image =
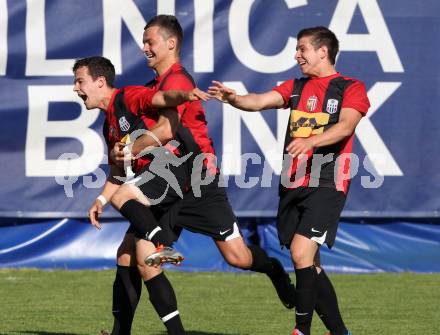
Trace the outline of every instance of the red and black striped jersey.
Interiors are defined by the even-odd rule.
[[[198,154],[205,154],[204,164],[212,172],[216,174],[217,170],[211,159],[215,153],[212,139],[209,137],[205,111],[200,101],[187,102],[178,106],[177,110],[180,117],[180,124],[175,138],[184,145],[187,151],[192,153],[191,159],[194,159]],[[175,63],[163,74],[157,77],[146,85],[155,91],[160,90],[164,91],[174,89],[190,91],[196,86],[192,77],[181,64]]]
[[[110,158],[110,153],[116,142],[120,142],[123,137],[127,134],[131,134],[134,130],[142,129],[146,130],[153,127],[157,122],[159,115],[156,109],[152,109],[152,100],[156,91],[143,86],[128,86],[114,91],[105,114],[106,115],[103,132],[108,148],[108,164],[114,164]],[[144,156],[132,163],[134,172],[138,171],[150,162],[150,157]]]
[[[308,137],[321,134],[339,121],[339,113],[342,108],[351,108],[356,110],[364,116],[367,112],[370,105],[366,92],[365,85],[357,79],[346,77],[337,73],[327,77],[304,78],[286,81],[273,89],[283,97],[285,108],[289,107],[291,111],[286,137],[285,147],[296,137]],[[316,148],[308,152],[307,156],[293,159],[286,155],[283,163],[282,182],[288,180],[288,188],[301,187],[332,187],[347,193],[350,179],[346,177],[349,173],[354,133],[337,143],[327,146]]]

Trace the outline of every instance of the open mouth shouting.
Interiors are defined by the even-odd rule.
[[[87,99],[87,95],[83,93],[79,92],[77,93],[78,95],[84,102],[85,103]]]

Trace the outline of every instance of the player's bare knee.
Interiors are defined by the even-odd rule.
[[[131,255],[124,253],[122,254],[118,254],[117,259],[117,264],[123,266],[130,266],[132,263],[131,259],[132,259]]]
[[[251,267],[252,263],[252,258],[245,254],[228,254],[225,258],[226,262],[230,265],[234,267],[244,269],[248,269]]]
[[[129,186],[130,185],[122,185],[116,192],[112,197],[110,201],[111,201],[112,205],[118,209],[119,210],[125,202],[132,199],[136,199],[136,195]]]
[[[300,248],[293,248],[291,251],[291,256],[296,268],[300,268],[305,267],[310,265],[308,259],[310,258],[304,250]]]
[[[133,266],[136,264],[135,257],[136,252],[133,237],[131,234],[127,234],[117,250],[117,263],[118,265],[129,266]]]

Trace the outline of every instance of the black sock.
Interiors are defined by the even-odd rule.
[[[296,328],[301,331],[305,335],[310,335],[310,331],[312,319],[317,297],[317,274],[315,266],[313,266],[295,270],[296,276],[296,287],[297,285],[296,294]]]
[[[177,302],[174,290],[163,272],[144,283],[147,288],[149,293],[149,298],[153,306],[167,329],[169,335],[180,335],[185,333],[177,307]]]
[[[252,264],[250,269],[249,270],[256,272],[264,273],[270,275],[273,271],[274,267],[272,262],[265,251],[260,247],[256,245],[249,245],[248,247],[251,252],[252,256]]]
[[[137,233],[137,237],[145,238],[150,241],[157,245],[161,244],[169,246],[173,243],[165,232],[159,225],[152,212],[150,208],[133,199],[129,200],[122,205],[119,211],[135,228]]]
[[[112,335],[129,335],[131,332],[131,328],[134,315],[141,294],[142,284],[142,280],[137,267],[130,267],[117,265],[116,277],[113,286],[113,301],[112,312],[114,316],[114,324],[113,326]]]
[[[318,296],[316,304],[315,309],[317,313],[325,325],[332,335],[346,335],[347,330],[341,316],[338,305],[336,294],[332,284],[323,269],[322,269],[317,278],[318,292]]]

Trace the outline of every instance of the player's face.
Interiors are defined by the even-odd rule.
[[[170,59],[174,56],[173,41],[170,40],[173,38],[168,38],[160,31],[160,27],[156,26],[152,26],[145,30],[143,36],[143,51],[147,59],[148,65],[149,67],[154,69],[160,73],[161,68],[170,62]]]
[[[297,43],[296,52],[295,57],[298,63],[303,74],[311,77],[319,75],[323,60],[326,56],[323,47],[316,49],[311,43],[313,37],[306,36],[299,39]]]
[[[84,102],[87,109],[92,109],[100,107],[99,88],[101,84],[101,80],[94,80],[92,76],[89,73],[88,67],[82,66],[75,71],[74,80],[74,87],[73,89]]]

